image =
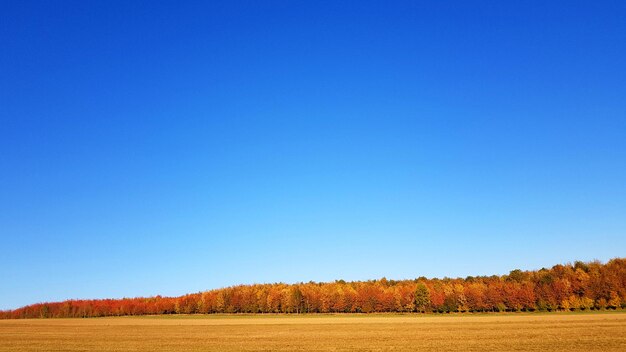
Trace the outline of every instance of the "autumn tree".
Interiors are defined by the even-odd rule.
[[[424,312],[428,310],[430,305],[430,292],[428,288],[424,283],[421,282],[417,284],[414,295],[414,300],[415,308],[420,312]]]
[[[483,277],[468,277],[464,279],[445,279],[389,280],[385,278],[379,280],[348,282],[341,280],[329,283],[308,282],[290,285],[282,283],[234,286],[175,297],[156,297],[91,300],[69,300],[61,302],[43,302],[9,311],[0,311],[0,318],[34,318],[89,317],[154,314],[275,313],[414,312],[468,312],[485,311],[496,312],[507,311],[621,309],[626,307],[626,259],[616,258],[605,264],[595,262],[556,265],[551,268],[534,271],[513,270],[508,275]]]

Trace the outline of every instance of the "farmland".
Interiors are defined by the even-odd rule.
[[[0,321],[0,351],[276,351],[330,350],[335,351],[516,351],[626,351],[626,314],[619,312],[529,314],[492,314],[402,315],[382,314],[360,315],[355,314],[327,315],[194,315],[92,318],[82,319],[29,319]]]

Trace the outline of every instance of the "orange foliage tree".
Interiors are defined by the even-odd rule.
[[[508,275],[458,278],[402,280],[398,281],[385,279],[351,282],[340,280],[328,283],[267,284],[241,285],[174,297],[161,297],[85,300],[69,300],[61,302],[39,303],[8,311],[0,311],[0,318],[26,318],[89,317],[158,314],[271,313],[346,313],[403,312],[435,313],[454,312],[477,312],[621,309],[626,308],[626,259],[618,258],[603,264],[597,261],[586,263],[578,262],[535,271],[512,270]]]

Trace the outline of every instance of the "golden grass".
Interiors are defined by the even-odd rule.
[[[20,320],[0,320],[0,351],[273,351],[626,351],[626,314],[554,314],[473,315],[430,316],[412,315],[366,315],[246,316],[196,316],[132,317],[76,319]]]

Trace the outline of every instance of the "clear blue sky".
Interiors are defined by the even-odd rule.
[[[0,9],[0,310],[49,300],[180,294],[242,283],[347,280],[500,274],[516,268],[534,269],[575,260],[607,259],[626,255],[626,2],[541,1],[379,2],[230,1],[218,2],[4,1]]]

